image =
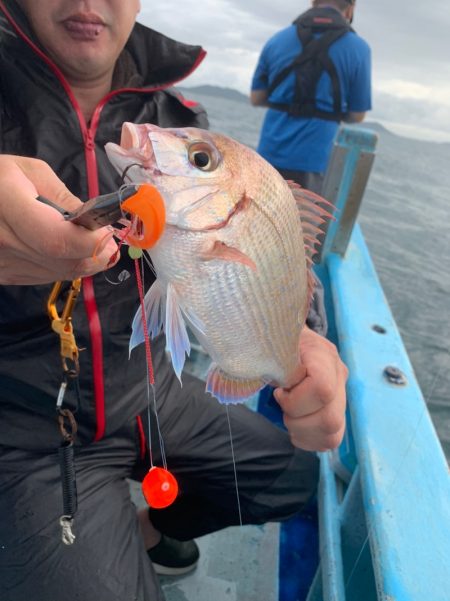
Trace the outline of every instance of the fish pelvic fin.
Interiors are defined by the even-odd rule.
[[[166,309],[164,329],[166,336],[166,344],[171,357],[173,368],[181,384],[181,373],[183,369],[186,357],[189,356],[191,348],[189,337],[179,301],[178,295],[174,286],[169,283],[167,289]]]
[[[213,363],[209,369],[206,381],[206,391],[218,399],[221,404],[234,404],[243,402],[249,398],[264,387],[266,383],[262,378],[250,379],[244,379],[233,377],[222,370],[217,364]]]
[[[163,321],[163,308],[166,294],[166,290],[159,280],[157,279],[152,285],[146,294],[144,300],[144,308],[146,316],[149,335],[152,339],[156,337],[162,329]],[[132,324],[132,332],[129,344],[129,355],[135,347],[144,342],[144,333],[141,308],[139,307],[134,317]]]
[[[186,325],[186,321],[195,328],[200,335],[204,335],[205,326],[193,311],[182,309],[177,292],[173,284],[164,285],[158,278],[146,294],[144,300],[144,305],[149,335],[153,340],[163,329],[166,336],[166,345],[169,352],[174,370],[181,384],[181,373],[184,366],[186,355],[189,356],[191,348],[190,341]],[[145,341],[144,334],[141,308],[138,308],[132,323],[132,333],[129,345],[129,354],[137,346]]]

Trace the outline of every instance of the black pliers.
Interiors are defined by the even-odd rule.
[[[80,208],[75,211],[70,212],[60,207],[48,199],[42,196],[36,196],[38,200],[56,209],[63,215],[64,219],[78,225],[80,225],[90,230],[95,230],[107,225],[111,225],[118,222],[124,215],[120,205],[126,200],[137,193],[138,187],[133,185],[128,185],[115,192],[99,196],[88,200]]]

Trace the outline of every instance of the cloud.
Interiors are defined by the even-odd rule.
[[[450,104],[444,104],[430,100],[426,101],[413,97],[405,97],[383,92],[374,92],[374,109],[368,118],[382,123],[397,133],[411,137],[439,141],[450,141],[450,131],[448,127],[450,120]]]
[[[422,120],[426,126],[441,130],[446,127],[450,138],[449,116],[450,98],[450,35],[450,13],[447,0],[434,0],[431,11],[429,3],[416,3],[409,0],[358,0],[354,25],[358,33],[368,41],[372,49],[373,67],[374,115],[389,114],[395,122],[410,124],[412,119]],[[188,85],[211,84],[234,88],[248,94],[254,68],[263,45],[271,35],[288,24],[311,4],[307,1],[289,0],[280,3],[269,0],[204,0],[200,3],[195,0],[183,0],[183,17],[179,16],[181,2],[174,0],[142,0],[141,22],[181,41],[202,45],[208,52],[206,59],[195,73],[189,77]]]
[[[442,82],[434,86],[427,85],[413,81],[398,79],[389,79],[376,82],[376,90],[380,92],[389,94],[401,99],[406,98],[445,105],[450,106],[450,82]]]

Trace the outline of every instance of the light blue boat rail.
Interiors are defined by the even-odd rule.
[[[324,195],[338,206],[337,219],[329,227],[317,271],[324,283],[328,298],[331,333],[350,372],[348,384],[348,426],[345,439],[338,452],[321,454],[321,479],[319,495],[320,564],[307,601],[450,601],[450,480],[448,466],[396,325],[381,287],[359,226],[354,224],[374,156],[376,137],[372,131],[348,127],[342,129],[336,143],[326,180]]]

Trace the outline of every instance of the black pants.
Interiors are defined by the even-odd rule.
[[[0,600],[8,601],[162,601],[163,594],[144,547],[126,478],[141,478],[148,469],[148,454],[141,458],[137,424],[134,419],[112,435],[94,444],[77,448],[76,465],[78,508],[74,523],[75,543],[69,547],[62,543],[58,520],[62,512],[61,486],[57,454],[0,446]],[[155,372],[160,383],[157,387],[158,413],[169,468],[177,477],[181,493],[171,508],[151,511],[151,520],[157,528],[171,536],[186,539],[239,523],[226,408],[204,393],[204,383],[184,374],[182,389],[168,364],[160,339],[154,347]],[[315,492],[318,475],[318,463],[315,455],[293,448],[286,433],[243,406],[229,407],[243,523],[257,523],[284,519],[299,511]],[[156,428],[151,428],[156,463],[160,464]]]
[[[288,170],[276,167],[277,171],[287,180],[291,180],[294,181],[306,189],[321,195],[324,179],[324,174],[316,172],[309,172],[294,170]]]

